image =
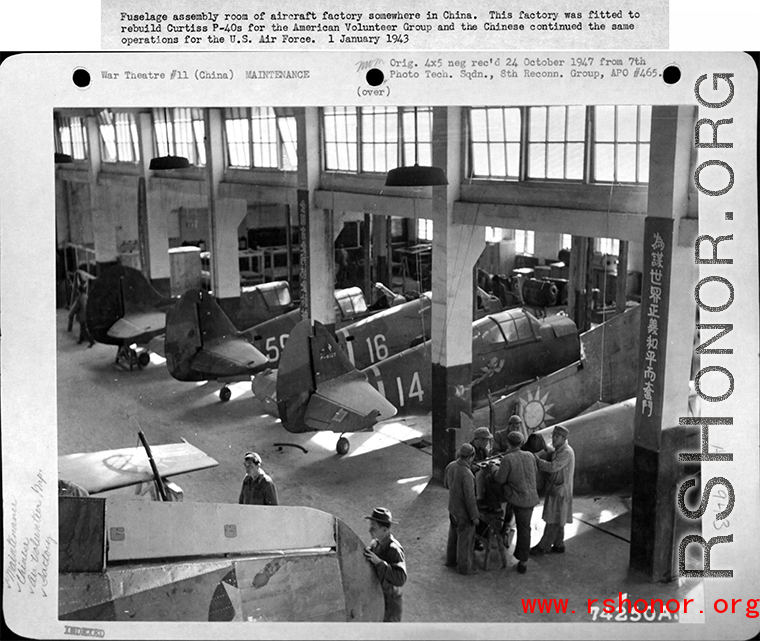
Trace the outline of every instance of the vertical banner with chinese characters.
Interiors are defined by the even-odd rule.
[[[310,311],[309,284],[308,280],[309,270],[309,253],[308,249],[309,229],[309,190],[297,190],[298,223],[299,229],[299,276],[300,298],[300,308],[302,320],[309,318],[311,310]]]
[[[674,220],[670,218],[647,217],[645,222],[642,291],[642,308],[640,334],[640,349],[634,441],[636,445],[655,451],[659,451],[664,388],[665,364],[667,345],[667,332],[670,278]]]

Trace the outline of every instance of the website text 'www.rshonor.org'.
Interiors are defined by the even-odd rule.
[[[686,598],[682,601],[678,599],[629,599],[622,592],[617,599],[588,599],[585,613],[590,614],[593,620],[646,621],[678,620],[679,614],[697,614],[693,599]],[[733,599],[729,601],[717,598],[712,605],[713,611],[720,614],[743,614],[748,618],[757,618],[760,614],[758,610],[759,599]],[[569,599],[522,599],[522,608],[524,613],[563,614],[575,614],[576,610],[569,609]],[[700,609],[699,614],[704,612]]]

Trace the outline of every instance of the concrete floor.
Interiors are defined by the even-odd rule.
[[[76,343],[78,328],[66,333],[66,310],[58,310],[58,452],[64,454],[132,446],[139,443],[129,417],[137,419],[150,444],[177,442],[183,437],[216,459],[220,466],[173,479],[183,488],[186,501],[236,503],[243,475],[242,456],[246,450],[256,450],[263,456],[263,466],[276,482],[280,503],[317,508],[336,515],[368,542],[367,523],[362,517],[380,504],[391,509],[398,523],[393,531],[406,550],[409,578],[404,590],[404,621],[449,624],[425,628],[434,638],[472,636],[473,629],[465,623],[525,623],[604,622],[587,609],[587,599],[617,598],[620,592],[635,598],[694,599],[687,616],[680,615],[671,622],[702,623],[702,583],[698,580],[683,580],[665,585],[653,584],[628,572],[631,495],[575,497],[575,522],[567,527],[567,553],[531,559],[526,575],[516,573],[516,561],[509,553],[509,567],[502,569],[495,549],[488,570],[464,577],[443,566],[448,525],[446,489],[430,479],[432,461],[429,449],[412,446],[422,438],[430,439],[430,418],[422,416],[387,422],[372,433],[350,434],[351,450],[344,458],[335,454],[336,433],[289,434],[274,417],[264,414],[246,382],[232,385],[232,400],[220,403],[217,383],[184,383],[172,379],[159,356],[144,370],[129,371],[114,363],[116,347],[97,344],[91,348]],[[521,599],[569,599],[567,613],[523,613]],[[503,625],[478,626],[478,636],[505,638]],[[532,542],[537,543],[543,529],[540,506],[533,511]],[[297,443],[306,451],[276,443]]]

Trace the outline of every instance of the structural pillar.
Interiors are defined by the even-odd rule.
[[[433,236],[432,267],[431,350],[432,382],[432,421],[433,477],[442,481],[446,466],[456,455],[456,430],[461,429],[461,413],[471,416],[473,291],[472,282],[473,267],[485,246],[485,231],[483,227],[453,223],[453,206],[459,196],[461,177],[461,150],[462,110],[458,107],[435,107],[433,111],[433,165],[444,168],[449,185],[432,187]]]
[[[89,186],[89,193],[93,235],[96,262],[98,271],[103,266],[115,264],[117,259],[116,236],[115,223],[111,209],[102,205],[97,179],[101,171],[101,156],[99,144],[91,144],[89,148],[89,157],[93,179]],[[100,138],[97,120],[93,115],[86,118],[86,124],[89,140],[97,142]]]
[[[171,289],[170,278],[170,268],[167,220],[169,213],[161,208],[159,195],[151,193],[151,172],[149,168],[150,160],[154,156],[153,141],[155,137],[151,115],[149,112],[138,113],[138,124],[140,131],[140,150],[142,162],[142,177],[147,189],[144,205],[145,225],[140,225],[138,208],[138,242],[142,262],[143,251],[147,256],[147,274],[145,265],[140,265],[146,276],[157,290],[168,295]],[[138,185],[138,201],[137,208],[141,207]]]
[[[680,221],[687,216],[689,184],[692,179],[691,161],[696,109],[690,106],[653,106],[652,121],[647,219],[645,225],[641,323],[636,410],[634,428],[634,473],[630,557],[630,567],[645,574],[651,581],[668,581],[677,578],[676,560],[677,488],[685,471],[678,459],[678,452],[686,449],[684,428],[679,427],[679,417],[685,415],[688,401],[693,332],[683,330],[693,326],[695,316],[693,246],[691,239],[679,239]]]
[[[616,282],[616,314],[624,313],[626,307],[627,291],[628,252],[628,241],[621,240],[619,243],[619,249]]]
[[[297,174],[297,190],[298,216],[300,231],[300,294],[302,318],[309,318],[321,322],[332,332],[335,327],[334,284],[335,280],[333,214],[332,210],[317,208],[314,196],[320,182],[319,110],[315,106],[296,109],[298,169]]]

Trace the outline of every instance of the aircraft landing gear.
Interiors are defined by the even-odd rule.
[[[143,352],[139,354],[138,358],[138,362],[141,367],[146,367],[150,362],[150,356],[148,352]]]
[[[226,402],[230,400],[231,396],[231,391],[225,384],[220,390],[219,395],[220,399],[222,402]]]
[[[337,442],[336,449],[337,454],[344,455],[348,453],[350,446],[348,439],[341,435]]]

